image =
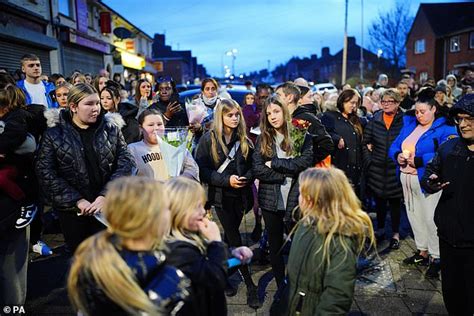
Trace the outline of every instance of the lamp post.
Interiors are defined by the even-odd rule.
[[[226,55],[232,57],[232,75],[235,76],[235,65],[236,55],[238,52],[239,51],[235,48],[232,49],[226,52]]]
[[[378,49],[377,52],[377,70],[380,74],[380,59],[383,53],[382,49]]]

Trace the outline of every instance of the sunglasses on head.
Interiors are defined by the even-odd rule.
[[[161,76],[163,77],[159,77],[157,80],[157,83],[172,82],[173,82],[173,78],[170,76]]]

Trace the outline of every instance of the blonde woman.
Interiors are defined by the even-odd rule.
[[[362,250],[367,239],[374,245],[374,235],[371,221],[367,214],[361,209],[361,204],[343,171],[335,168],[322,169],[318,168],[310,168],[299,175],[299,205],[301,212],[301,218],[296,227],[288,262],[288,286],[278,306],[282,306],[282,315],[317,315],[341,315],[349,312],[353,298],[356,275],[357,256]]]
[[[239,227],[245,212],[250,210],[253,206],[253,195],[250,187],[253,182],[252,169],[252,160],[253,146],[247,137],[245,123],[240,105],[232,99],[223,99],[216,107],[213,128],[200,139],[196,152],[196,161],[199,167],[199,172],[201,180],[209,185],[208,196],[209,203],[215,206],[217,215],[223,227],[226,239],[230,247],[240,247],[242,243]],[[250,306],[256,308],[260,307],[257,295],[257,289],[250,275],[247,265],[239,267],[247,287],[247,301]]]
[[[216,224],[205,217],[204,203],[206,199],[204,190],[198,182],[182,177],[175,177],[166,183],[167,194],[170,199],[171,221],[171,228],[167,243],[167,248],[169,252],[167,263],[180,269],[191,281],[191,298],[180,311],[179,315],[211,315],[227,315],[226,301],[224,293],[227,276],[227,252],[225,244],[221,240],[220,230]],[[232,255],[242,262],[248,262],[252,256],[251,250],[246,247],[240,247],[232,250]]]
[[[165,264],[165,255],[157,249],[168,230],[170,218],[168,200],[163,184],[146,178],[138,177],[125,177],[109,183],[104,210],[105,217],[109,225],[107,229],[85,240],[76,251],[68,279],[68,292],[72,303],[76,310],[85,315],[167,315],[172,311],[178,309],[181,301],[188,295],[187,289],[189,282],[179,270]]]

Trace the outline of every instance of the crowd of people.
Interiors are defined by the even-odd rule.
[[[392,89],[385,74],[371,87],[344,85],[339,93],[315,93],[303,77],[277,85],[259,84],[240,100],[233,100],[213,77],[201,81],[201,92],[188,103],[180,103],[175,81],[166,75],[151,83],[146,77],[125,82],[119,73],[112,78],[103,70],[96,77],[76,71],[68,78],[56,73],[45,80],[38,56],[26,55],[20,60],[24,79],[16,80],[7,73],[0,73],[0,235],[1,304],[24,304],[29,248],[46,257],[53,252],[42,239],[42,220],[46,211],[58,218],[68,251],[73,257],[67,282],[68,293],[74,309],[85,315],[128,314],[226,315],[226,296],[234,296],[238,290],[228,279],[234,273],[245,281],[248,306],[257,309],[263,306],[252,271],[253,252],[243,242],[239,225],[248,212],[253,211],[256,222],[250,238],[259,244],[260,261],[268,257],[277,286],[270,314],[277,315],[345,314],[351,309],[358,257],[388,237],[390,249],[400,249],[400,217],[406,211],[418,251],[403,260],[403,264],[428,266],[424,276],[438,279],[441,271],[444,302],[450,314],[474,314],[474,219],[473,212],[474,95],[471,86],[458,88],[456,76],[448,75],[445,80],[417,85],[412,78],[402,78]],[[169,158],[163,143],[182,129],[187,130],[187,145],[180,159]],[[391,224],[390,235],[384,230],[389,213]],[[215,214],[223,230],[223,236],[211,214]],[[369,214],[375,212],[376,230]]]

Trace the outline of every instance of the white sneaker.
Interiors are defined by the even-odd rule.
[[[42,241],[38,241],[37,243],[33,245],[33,252],[37,253],[43,256],[48,256],[53,254],[53,253],[49,246],[43,242]]]
[[[36,205],[32,204],[30,205],[21,207],[21,213],[15,224],[15,228],[19,229],[23,228],[29,225],[33,220],[36,213],[38,209]]]

